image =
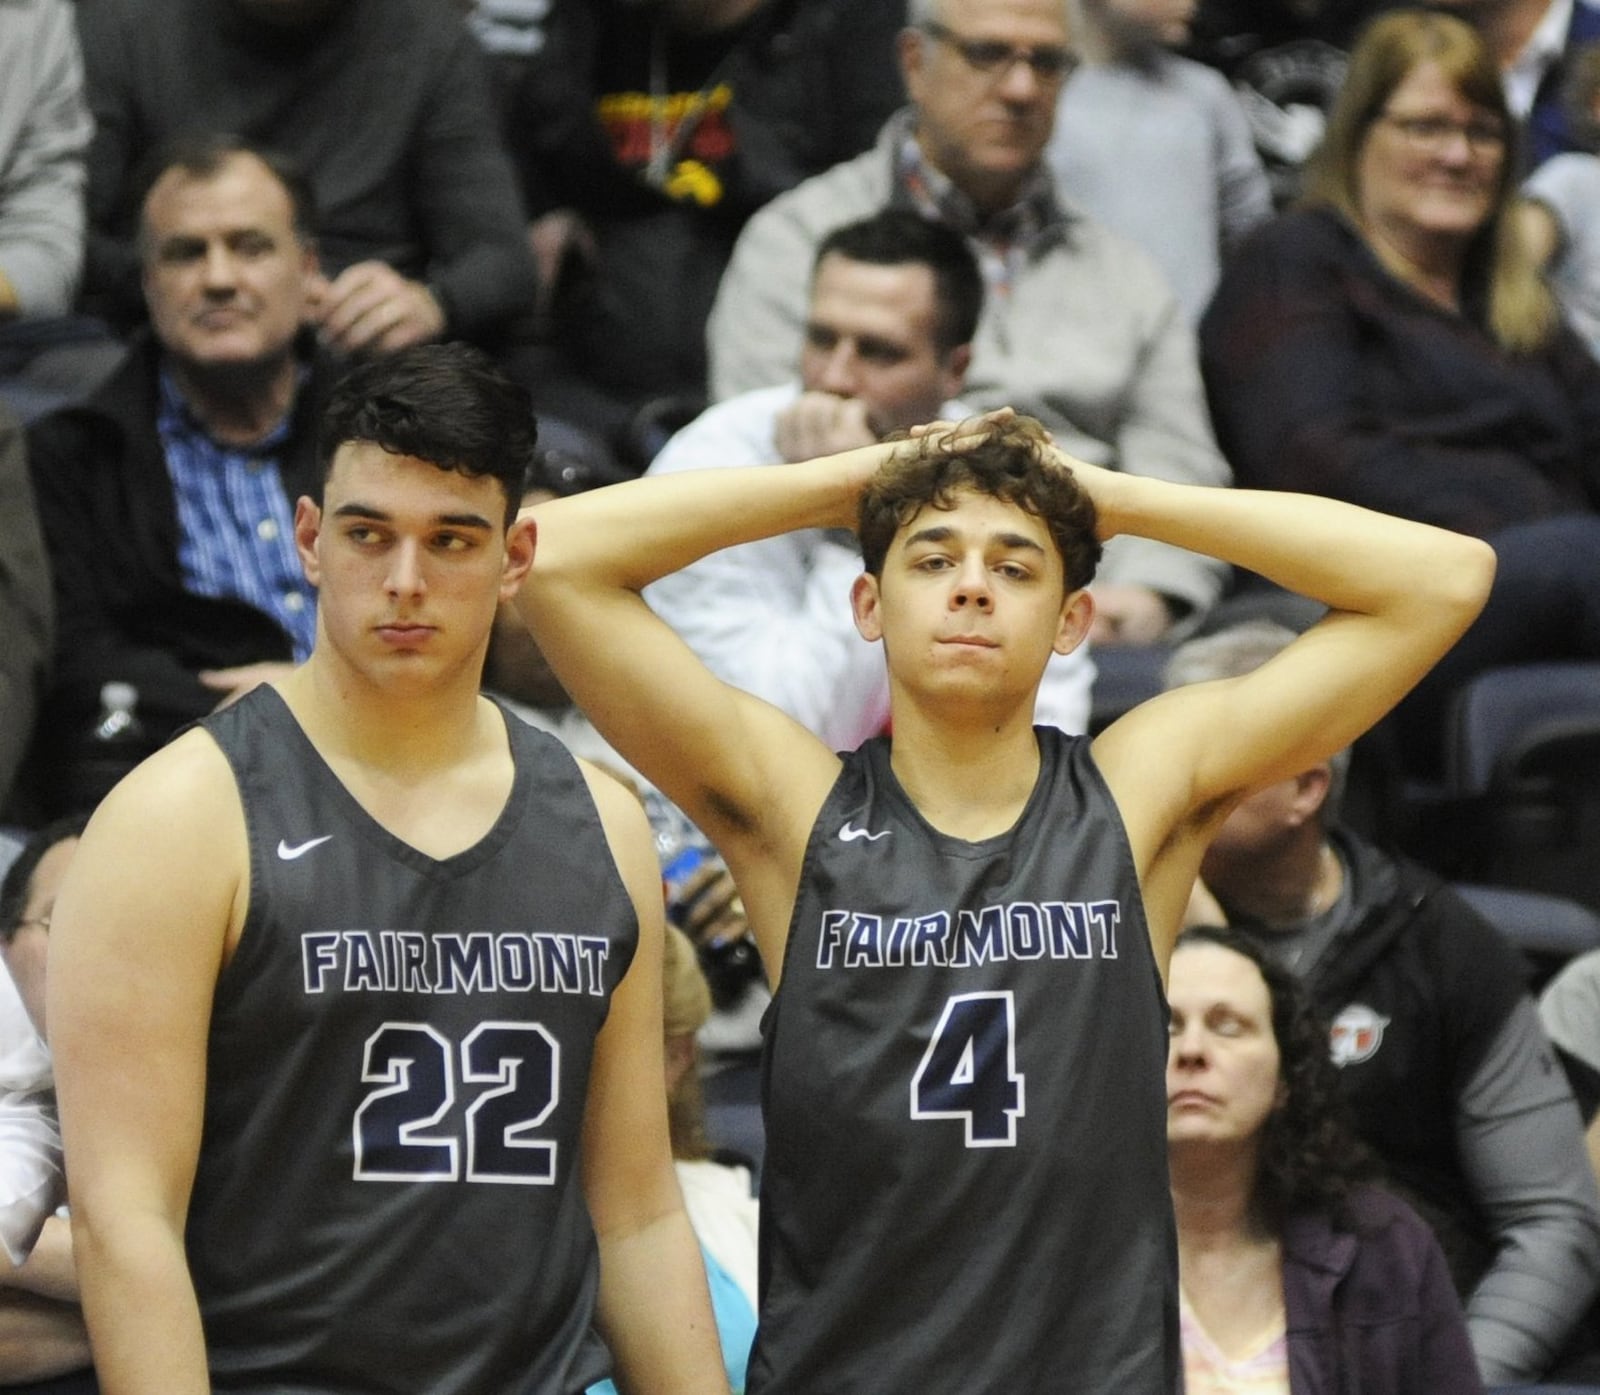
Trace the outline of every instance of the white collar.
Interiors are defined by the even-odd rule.
[[[1522,49],[1502,75],[1508,105],[1518,120],[1525,120],[1532,109],[1539,86],[1547,72],[1562,57],[1572,16],[1575,0],[1551,0],[1546,12]]]

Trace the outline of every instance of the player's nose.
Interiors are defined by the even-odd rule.
[[[988,569],[982,558],[971,557],[963,560],[957,573],[955,584],[952,590],[952,604],[958,607],[973,606],[986,610],[992,603],[993,598]]]
[[[415,539],[402,539],[391,551],[387,587],[391,594],[402,596],[419,595],[425,588],[421,547]]]

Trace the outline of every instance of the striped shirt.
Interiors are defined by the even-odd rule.
[[[212,438],[195,417],[167,369],[161,370],[158,430],[176,500],[179,537],[178,559],[184,586],[192,594],[243,601],[273,617],[291,637],[296,662],[308,656],[314,639],[316,592],[306,579],[295,547],[292,510],[278,467],[289,432],[289,412],[257,441],[247,446],[222,445]]]

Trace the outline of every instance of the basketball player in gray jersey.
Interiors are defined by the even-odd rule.
[[[320,599],[314,653],[280,685],[258,688],[151,758],[111,794],[92,820],[54,914],[51,1023],[73,1196],[74,1243],[96,1368],[107,1395],[196,1395],[207,1391],[461,1395],[577,1395],[612,1365],[629,1395],[726,1391],[699,1255],[672,1173],[661,1082],[661,888],[643,814],[632,794],[478,695],[495,607],[515,590],[531,561],[531,527],[514,519],[533,434],[526,398],[470,348],[430,345],[358,367],[333,396],[322,431],[323,498],[297,503],[296,541]]]
[[[766,1037],[762,1311],[748,1388],[767,1394],[959,1395],[1008,1390],[1073,1395],[1163,1395],[1177,1387],[1176,1258],[1166,1183],[1163,972],[1205,843],[1243,795],[1349,743],[1412,686],[1478,613],[1494,568],[1482,543],[1323,499],[1186,486],[1099,469],[1065,457],[1033,423],[1004,415],[779,470],[718,470],[645,480],[537,508],[536,563],[518,598],[561,679],[607,737],[708,831],[733,869],[777,994]],[[778,711],[717,681],[639,599],[648,583],[712,550],[794,528],[857,526],[866,566],[848,598],[862,635],[885,644],[894,732],[840,758]],[[1329,605],[1329,617],[1254,673],[1160,695],[1091,740],[1034,728],[1033,700],[1047,657],[1080,644],[1093,614],[1087,586],[1102,540],[1127,532],[1240,564]]]

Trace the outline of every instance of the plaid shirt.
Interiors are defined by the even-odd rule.
[[[1053,180],[1042,163],[1029,174],[1017,203],[985,216],[950,179],[927,162],[909,125],[898,145],[896,175],[918,211],[926,217],[943,223],[968,237],[978,258],[989,295],[1007,297],[1020,262],[1043,235],[1057,235],[1069,219],[1055,195]]]
[[[178,559],[185,589],[197,595],[241,600],[274,617],[292,639],[296,662],[308,656],[314,639],[316,594],[306,579],[295,547],[292,509],[279,474],[279,455],[290,430],[288,413],[258,440],[246,446],[222,445],[209,436],[189,408],[166,368],[160,373],[160,407],[157,424],[176,501],[179,535]]]

